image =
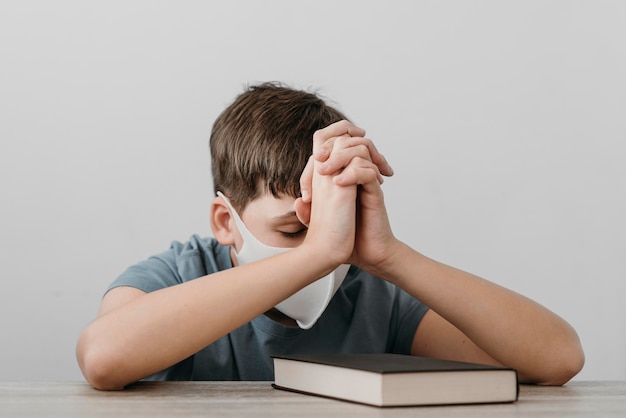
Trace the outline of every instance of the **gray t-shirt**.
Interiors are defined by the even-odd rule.
[[[402,290],[357,268],[352,266],[341,286],[316,324],[308,330],[282,325],[262,314],[204,348],[194,355],[169,368],[151,376],[146,380],[274,380],[272,354],[303,353],[394,353],[409,354],[412,341],[418,325],[428,308]],[[229,248],[221,245],[213,238],[201,238],[194,235],[187,243],[173,242],[169,250],[130,267],[110,285],[109,289],[120,286],[130,286],[149,292],[186,282],[219,271],[232,267]]]

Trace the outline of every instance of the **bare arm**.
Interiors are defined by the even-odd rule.
[[[98,318],[85,329],[77,344],[77,357],[82,371],[88,381],[95,387],[101,389],[121,389],[126,385],[175,364],[231,331],[266,311],[307,284],[311,279],[325,273],[312,263],[306,251],[295,249],[286,253],[251,264],[223,271],[175,286],[146,294],[136,289],[125,287],[114,289],[104,298]]]
[[[549,384],[564,384],[582,368],[584,356],[577,334],[569,324],[546,308],[523,296],[476,276],[429,259],[399,241],[390,252],[391,258],[384,263],[379,264],[380,276],[399,286],[434,310],[426,315],[418,328],[412,348],[413,354],[487,363],[502,364],[517,369],[523,382]]]

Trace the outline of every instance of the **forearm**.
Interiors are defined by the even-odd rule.
[[[525,380],[546,383],[562,383],[546,377],[558,375],[580,363],[583,357],[578,336],[571,326],[555,314],[531,300],[514,292],[471,274],[437,262],[422,255],[399,242],[398,247],[393,253],[393,259],[386,263],[381,275],[427,305],[468,337],[487,354],[500,363],[517,369]]]
[[[102,389],[119,389],[130,383],[166,368],[182,360],[266,311],[316,278],[328,273],[312,263],[304,251],[294,251],[247,265],[223,271],[182,284],[143,295],[102,315],[89,325],[80,338],[77,347],[77,356],[85,377],[95,386]]]

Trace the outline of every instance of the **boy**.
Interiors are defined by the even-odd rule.
[[[77,344],[77,360],[87,380],[98,389],[119,389],[139,379],[180,380],[273,380],[270,354],[297,352],[393,352],[516,367],[522,382],[563,385],[582,368],[584,357],[577,334],[565,321],[532,301],[485,280],[431,260],[396,239],[389,226],[381,188],[382,176],[393,172],[363,130],[346,121],[344,116],[314,95],[276,84],[261,84],[242,93],[216,120],[210,139],[215,198],[211,206],[211,225],[215,239],[193,237],[188,243],[173,243],[169,251],[131,267],[111,285],[102,301],[97,319],[84,330]],[[353,265],[347,273],[342,265]]]

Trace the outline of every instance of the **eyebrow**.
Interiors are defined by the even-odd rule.
[[[295,211],[291,211],[286,213],[272,218],[273,221],[279,221],[286,220],[290,218],[295,217],[297,218],[296,212]]]

